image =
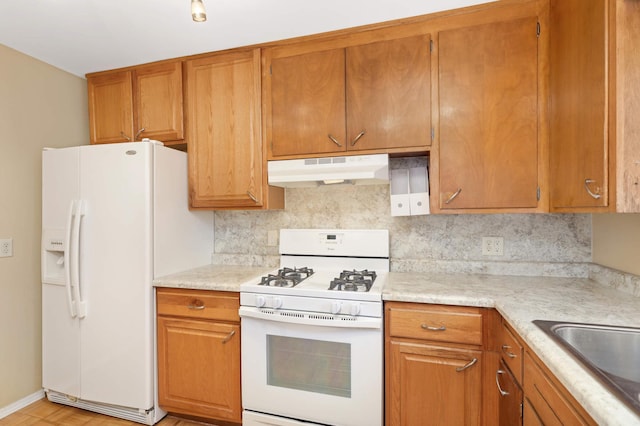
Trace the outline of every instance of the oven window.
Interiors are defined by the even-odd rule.
[[[268,385],[350,398],[351,394],[351,344],[345,343],[267,335],[267,381]]]

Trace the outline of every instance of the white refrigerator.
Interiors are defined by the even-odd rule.
[[[83,146],[43,150],[42,239],[42,283],[43,387],[49,400],[146,424],[154,424],[166,414],[157,405],[157,385],[155,335],[155,301],[152,280],[156,277],[210,263],[213,250],[213,212],[188,210],[187,160],[185,153],[165,147],[158,141]]]

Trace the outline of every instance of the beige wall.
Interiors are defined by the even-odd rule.
[[[41,151],[44,146],[57,147],[83,144],[88,138],[88,123],[86,81],[0,44],[0,238],[13,238],[13,257],[0,258],[0,409],[41,389],[41,303],[40,270],[41,193]]]
[[[640,214],[594,214],[592,221],[592,254],[593,262],[602,265],[640,276]]]

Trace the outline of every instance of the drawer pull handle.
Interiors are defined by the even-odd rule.
[[[143,128],[142,128],[135,134],[134,141],[138,141],[140,136],[145,130],[144,126]]]
[[[596,186],[595,192],[592,192],[589,186],[590,184],[595,183],[596,183],[596,180],[592,179],[585,179],[584,184],[585,189],[588,194],[593,198],[596,199],[600,199],[601,195],[599,194],[600,188]]]
[[[206,307],[205,306],[204,302],[198,299],[194,299],[188,306],[188,309],[193,310],[202,310]]]
[[[517,355],[510,351],[507,350],[512,348],[508,345],[502,345],[502,349],[505,354],[510,358],[516,358],[517,356]]]
[[[355,146],[355,145],[361,137],[365,135],[366,131],[364,130],[362,130],[354,139],[351,143],[351,146]]]
[[[458,188],[458,190],[453,193],[448,199],[444,201],[445,204],[449,204],[450,203],[461,193],[462,189],[463,188]]]
[[[258,203],[258,200],[255,195],[254,195],[249,191],[247,191],[247,194],[251,200],[255,203]]]
[[[329,133],[328,138],[339,147],[341,147],[343,146],[335,137],[330,134]]]
[[[226,338],[222,340],[222,344],[225,344],[231,340],[231,339],[235,334],[236,333],[235,330],[233,330],[225,337]]]
[[[465,365],[461,367],[457,367],[456,370],[456,372],[461,372],[469,368],[477,363],[477,358],[473,358],[472,360]]]
[[[509,394],[509,392],[503,390],[501,387],[499,380],[500,375],[501,375],[506,373],[502,370],[498,369],[496,372],[496,381],[497,387],[501,396],[508,396]]]
[[[425,330],[434,331],[445,331],[446,329],[447,328],[443,325],[439,327],[428,326],[427,324],[421,324],[421,328]]]

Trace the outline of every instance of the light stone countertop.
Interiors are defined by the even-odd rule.
[[[220,265],[209,264],[196,268],[157,278],[152,282],[155,287],[183,288],[189,289],[240,292],[240,284],[254,280],[257,282],[263,276],[277,268],[267,267],[255,267]]]
[[[588,279],[572,278],[530,277],[454,274],[391,273],[388,282],[383,291],[383,300],[468,306],[495,307],[594,419],[599,425],[640,425],[640,417],[610,392],[573,357],[533,324],[533,320],[538,319],[640,327],[640,298],[606,287]]]
[[[640,417],[612,394],[576,360],[530,321],[538,319],[640,327],[640,298],[613,289],[584,278],[529,277],[468,274],[443,274],[390,272],[388,283],[383,290],[383,300],[496,308],[593,418],[599,425],[640,425]],[[258,279],[275,269],[270,267],[254,267],[215,265],[206,265],[201,267],[158,278],[152,283],[157,287],[165,287],[221,291],[238,291],[242,283]]]

